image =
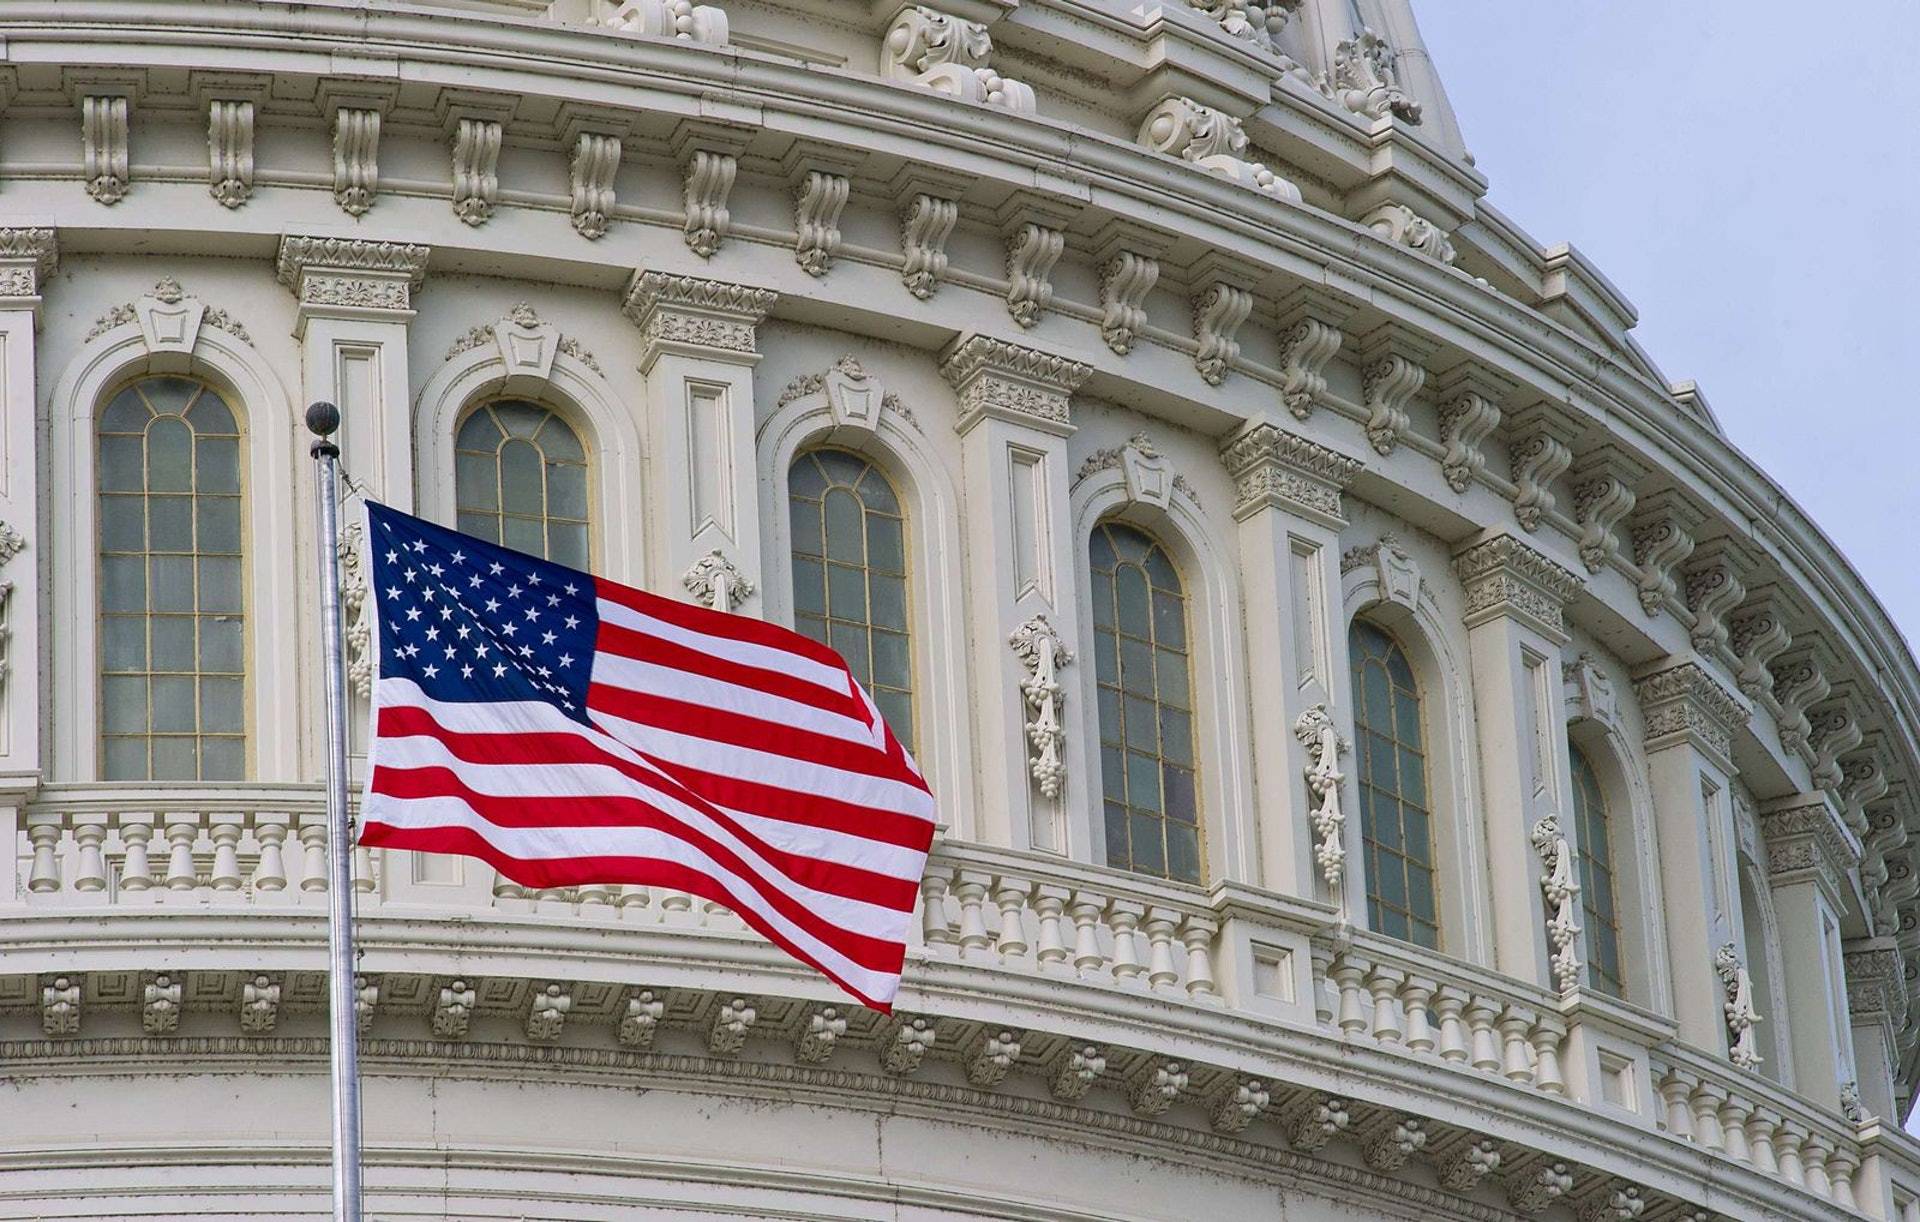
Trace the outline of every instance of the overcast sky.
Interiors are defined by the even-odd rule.
[[[1915,389],[1920,356],[1920,152],[1911,126],[1920,114],[1920,5],[1913,0],[1860,0],[1827,8],[1782,0],[1414,0],[1423,34],[1479,168],[1491,181],[1490,200],[1545,246],[1568,240],[1588,254],[1640,311],[1636,337],[1671,381],[1696,380],[1733,441],[1771,475],[1847,554],[1912,644],[1920,638],[1920,392]]]

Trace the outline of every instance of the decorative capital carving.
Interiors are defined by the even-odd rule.
[[[1235,518],[1242,521],[1267,507],[1291,511],[1335,529],[1345,526],[1342,493],[1365,464],[1265,421],[1246,425],[1222,447],[1222,458],[1237,487]]]
[[[1844,959],[1848,1008],[1855,1022],[1876,1021],[1887,1023],[1896,1031],[1904,1027],[1909,1013],[1910,995],[1903,957],[1898,945],[1889,937],[1849,941],[1844,948]]]
[[[411,294],[423,284],[431,248],[420,244],[353,239],[287,235],[282,238],[276,260],[276,278],[296,293],[302,322],[312,314],[393,319],[410,317]]]
[[[941,374],[958,394],[960,411],[957,429],[964,434],[984,417],[994,417],[1061,435],[1072,432],[1069,409],[1070,397],[1092,373],[1089,365],[977,334],[965,336],[947,349],[941,359]]]
[[[1709,753],[1723,768],[1730,767],[1731,730],[1748,719],[1749,709],[1698,663],[1686,662],[1644,676],[1635,682],[1635,692],[1643,711],[1647,747],[1654,751],[1684,740]]]
[[[1590,720],[1609,728],[1616,728],[1619,720],[1617,694],[1613,683],[1591,653],[1582,652],[1573,660],[1563,664],[1563,677],[1570,721]]]
[[[642,331],[644,349],[641,366],[643,372],[651,368],[660,355],[670,351],[706,358],[743,362],[758,361],[755,330],[778,298],[771,290],[699,278],[638,269],[630,279],[624,296],[623,311]]]
[[[1841,905],[1847,889],[1847,877],[1860,863],[1864,848],[1822,794],[1803,794],[1770,803],[1758,816],[1759,829],[1766,846],[1768,871],[1777,884],[1812,879],[1826,891],[1831,902]]]
[[[1471,628],[1502,615],[1515,617],[1556,642],[1563,643],[1567,639],[1563,614],[1565,605],[1582,586],[1579,576],[1511,534],[1501,534],[1465,549],[1454,557],[1454,570],[1466,592],[1465,623]]]
[[[30,227],[0,227],[0,299],[38,298],[43,281],[57,268],[58,250],[56,231],[52,228]]]

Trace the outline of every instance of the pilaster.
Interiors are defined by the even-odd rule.
[[[40,772],[41,683],[39,673],[39,568],[32,545],[39,532],[37,501],[38,460],[36,331],[43,284],[57,266],[57,237],[52,228],[0,228],[0,800],[10,805],[38,784]]]
[[[626,287],[623,309],[641,332],[640,370],[646,380],[646,419],[652,513],[649,580],[654,588],[683,596],[687,591],[682,577],[717,551],[756,591],[762,584],[756,471],[753,369],[759,363],[755,331],[778,297],[768,289],[637,269]],[[751,596],[734,609],[752,606]]]
[[[1891,938],[1868,938],[1843,942],[1843,963],[1860,1113],[1894,1121],[1899,1115],[1895,1084],[1899,1066],[1898,1034],[1906,1023],[1911,1001],[1899,945]]]
[[[1543,865],[1532,841],[1535,825],[1548,816],[1570,825],[1571,785],[1562,708],[1562,650],[1568,640],[1563,609],[1582,584],[1576,574],[1514,535],[1501,533],[1457,552],[1453,568],[1464,590],[1490,876],[1492,880],[1496,967],[1523,979],[1548,983],[1551,951],[1539,882]]]
[[[1040,648],[1051,652],[1053,665],[1093,663],[1078,636],[1077,542],[1073,537],[1066,438],[1073,432],[1069,400],[1091,371],[1087,365],[980,335],[962,335],[941,356],[941,372],[958,398],[965,505],[966,556],[981,748],[976,757],[983,841],[1091,859],[1100,788],[1075,728],[1092,712],[1063,697],[1054,705],[1060,768],[1055,783],[1046,786],[1032,763],[1029,723],[1043,720],[1023,685],[1042,680]]]
[[[1283,893],[1337,899],[1344,870],[1316,861],[1314,811],[1319,804],[1303,778],[1316,765],[1339,769],[1339,758],[1322,762],[1320,736],[1294,730],[1317,707],[1322,718],[1350,699],[1336,635],[1343,491],[1363,467],[1362,461],[1317,444],[1268,422],[1252,422],[1233,435],[1222,448],[1222,458],[1236,484],[1235,516],[1242,576],[1249,673],[1270,680],[1252,685],[1251,704],[1261,885]]]

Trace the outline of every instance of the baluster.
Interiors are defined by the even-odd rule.
[[[651,889],[647,886],[635,884],[622,884],[616,888],[616,900],[621,919],[626,920],[644,920],[651,916]]]
[[[1310,959],[1314,1009],[1317,1023],[1323,1027],[1332,1027],[1334,1023],[1334,991],[1332,977],[1333,949],[1320,943],[1311,943],[1310,948]]]
[[[106,890],[107,874],[102,847],[107,831],[107,815],[75,815],[73,822],[73,833],[78,849],[73,889],[80,892],[96,892]]]
[[[1847,1147],[1844,1140],[1828,1158],[1827,1165],[1831,1199],[1843,1211],[1852,1212],[1858,1209],[1854,1185],[1854,1178],[1860,1162],[1857,1153]]]
[[[1720,1107],[1718,1117],[1724,1150],[1729,1157],[1741,1162],[1751,1162],[1751,1155],[1746,1135],[1746,1121],[1752,1110],[1752,1103],[1730,1093],[1725,1103]]]
[[[1211,1000],[1219,997],[1213,970],[1212,946],[1219,926],[1209,918],[1190,914],[1180,926],[1179,936],[1186,949],[1186,988],[1190,997],[1199,1000]]]
[[[57,846],[61,831],[61,816],[53,813],[32,812],[27,815],[27,831],[34,852],[28,885],[29,892],[40,894],[51,893],[60,890],[61,879],[57,853]]]
[[[192,891],[197,884],[197,867],[192,854],[197,833],[197,824],[189,820],[166,823],[165,832],[170,846],[166,882],[169,890],[177,892]]]
[[[1329,970],[1339,992],[1338,1024],[1345,1038],[1358,1039],[1367,1033],[1368,1021],[1363,981],[1367,964],[1348,955],[1341,955]]]
[[[352,887],[356,894],[370,894],[375,888],[375,873],[372,852],[367,846],[356,844],[353,849],[351,857],[352,873]]]
[[[1827,1167],[1829,1158],[1833,1153],[1833,1146],[1822,1134],[1810,1134],[1802,1145],[1801,1157],[1803,1173],[1808,1191],[1821,1198],[1832,1199],[1832,1186]]]
[[[1100,948],[1098,930],[1106,905],[1101,897],[1084,892],[1074,892],[1069,912],[1075,927],[1073,964],[1082,977],[1096,976],[1106,964],[1106,957]]]
[[[1746,1131],[1750,1161],[1758,1171],[1771,1175],[1779,1174],[1779,1167],[1774,1148],[1774,1136],[1781,1121],[1779,1114],[1763,1107],[1756,1107],[1747,1118]]]
[[[302,849],[301,881],[300,888],[303,892],[316,893],[327,892],[329,885],[326,846],[328,833],[324,816],[301,816],[298,833]],[[494,894],[498,897],[501,893],[496,882]]]
[[[1534,1075],[1531,1046],[1527,1037],[1536,1018],[1531,1012],[1517,1005],[1509,1005],[1498,1018],[1498,1026],[1502,1036],[1504,1053],[1501,1073],[1510,1081],[1525,1083],[1531,1081]]]
[[[1024,912],[1032,886],[1031,882],[1001,876],[996,881],[994,901],[1000,912],[1000,919],[996,950],[1002,962],[1025,960],[1029,951],[1029,945],[1025,937]]]
[[[1496,1031],[1499,1009],[1490,1002],[1477,997],[1471,999],[1465,1012],[1470,1032],[1471,1062],[1475,1069],[1491,1074],[1500,1072],[1502,1065]]]
[[[1565,1084],[1560,1065],[1560,1049],[1566,1033],[1566,1027],[1559,1019],[1543,1015],[1534,1025],[1529,1036],[1534,1055],[1534,1083],[1537,1089],[1550,1094],[1565,1095]]]
[[[278,893],[286,888],[287,880],[283,846],[289,830],[289,817],[284,814],[260,814],[255,816],[255,834],[261,846],[253,877],[254,892]]]
[[[1177,919],[1177,914],[1162,908],[1149,908],[1144,928],[1149,942],[1148,984],[1155,989],[1169,989],[1179,984],[1179,973],[1175,965],[1172,948]]]
[[[213,861],[210,879],[213,890],[220,892],[238,891],[244,882],[239,865],[238,844],[244,829],[244,815],[225,813],[217,813],[209,816],[209,831],[214,847]]]
[[[921,881],[921,927],[923,944],[931,949],[952,946],[956,939],[946,906],[949,883],[946,870],[937,867],[928,871]]]
[[[154,829],[152,815],[122,815],[119,820],[119,828],[124,847],[120,888],[121,892],[145,892],[153,886],[148,848]]]
[[[1405,980],[1405,973],[1376,964],[1365,982],[1372,999],[1372,1023],[1374,1039],[1383,1044],[1399,1044],[1402,1035],[1396,1003],[1399,989]]]
[[[1437,987],[1435,982],[1410,976],[1401,991],[1402,1010],[1405,1018],[1405,1043],[1408,1048],[1417,1053],[1430,1053],[1434,1048],[1435,1040],[1429,1019],[1429,1001]]]
[[[1658,1078],[1657,1088],[1666,1106],[1665,1129],[1679,1138],[1690,1141],[1694,1140],[1692,1113],[1689,1100],[1698,1080],[1694,1076],[1679,1069],[1669,1068]]]
[[[1069,952],[1065,944],[1062,927],[1065,906],[1069,896],[1067,888],[1047,884],[1036,888],[1032,899],[1038,922],[1035,956],[1040,968],[1047,971],[1060,971],[1068,961]]]
[[[987,930],[984,915],[984,910],[989,881],[988,876],[971,871],[961,870],[954,891],[960,903],[960,929],[959,944],[962,957],[974,957],[993,945],[994,938]]]
[[[1132,985],[1141,980],[1145,967],[1140,957],[1137,930],[1145,915],[1145,907],[1130,901],[1114,901],[1109,908],[1109,922],[1113,937],[1112,973],[1116,981],[1124,985]]]
[[[1435,994],[1433,1004],[1439,1020],[1439,1034],[1438,1053],[1442,1060],[1456,1065],[1469,1061],[1468,1035],[1462,1012],[1467,1000],[1466,995],[1452,986],[1441,986]]]
[[[659,906],[662,923],[683,927],[691,925],[695,918],[693,914],[693,896],[685,892],[672,889],[663,889]]]
[[[1807,1137],[1807,1129],[1792,1120],[1784,1120],[1775,1133],[1775,1148],[1780,1176],[1791,1184],[1802,1186],[1806,1184],[1801,1155],[1802,1146]]]
[[[1724,1143],[1719,1120],[1720,1105],[1728,1098],[1725,1088],[1709,1080],[1701,1080],[1695,1088],[1689,1100],[1693,1112],[1695,1139],[1703,1148],[1714,1150],[1724,1150]]]
[[[612,886],[604,883],[594,883],[581,886],[578,890],[578,897],[583,916],[589,916],[604,920],[614,915],[612,907]]]
[[[729,905],[716,900],[704,899],[701,905],[701,925],[709,928],[736,929],[744,927]],[[578,898],[578,892],[570,889],[568,895],[573,898]]]

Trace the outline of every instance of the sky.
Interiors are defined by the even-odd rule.
[[[1545,247],[1567,240],[1586,253],[1639,310],[1636,337],[1670,381],[1696,380],[1733,443],[1773,477],[1850,559],[1912,645],[1920,638],[1920,312],[1913,295],[1920,282],[1920,144],[1911,127],[1920,110],[1920,4],[1912,0],[1855,0],[1830,10],[1781,0],[1413,0],[1424,38],[1494,204]]]

